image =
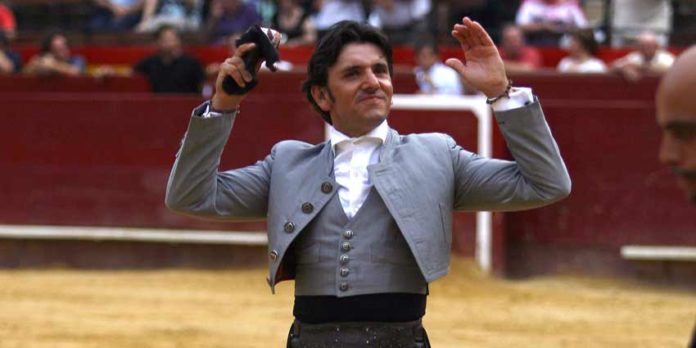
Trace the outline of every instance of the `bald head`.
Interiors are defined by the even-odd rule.
[[[650,61],[654,56],[659,46],[656,35],[651,32],[642,32],[637,38],[637,46],[638,50],[643,56],[646,61]]]
[[[662,140],[659,155],[661,161],[672,168],[678,178],[680,186],[686,191],[692,201],[696,204],[696,98],[693,93],[696,89],[696,45],[681,54],[672,67],[663,77],[658,89],[656,98],[657,116],[657,121],[662,130]]]

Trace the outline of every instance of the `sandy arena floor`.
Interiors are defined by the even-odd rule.
[[[0,271],[0,347],[101,348],[146,347],[284,347],[285,337],[291,320],[292,282],[281,283],[277,295],[271,295],[265,283],[265,269],[216,271],[74,271],[70,270]],[[425,322],[434,347],[685,347],[696,318],[696,294],[683,291],[669,291],[616,281],[559,277],[514,282],[490,279],[477,272],[471,261],[455,259],[449,276],[432,285]]]

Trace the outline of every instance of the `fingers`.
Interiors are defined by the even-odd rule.
[[[472,21],[467,17],[464,17],[461,24],[455,24],[452,31],[452,34],[462,45],[464,49],[480,46],[495,46],[492,40],[485,30],[478,22]]]
[[[220,67],[221,73],[231,77],[240,87],[244,87],[246,83],[252,81],[253,77],[246,68],[244,62],[241,57],[247,52],[251,51],[256,47],[254,43],[247,43],[238,47],[233,56],[225,60]]]
[[[459,76],[464,76],[466,68],[462,61],[458,59],[454,58],[450,58],[445,61],[446,66],[447,65],[456,71],[461,75]]]

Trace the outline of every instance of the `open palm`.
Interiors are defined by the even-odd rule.
[[[464,80],[470,85],[483,93],[489,97],[494,97],[501,94],[505,91],[508,82],[503,62],[495,45],[490,37],[480,24],[465,17],[461,24],[455,24],[452,34],[459,42],[464,53],[465,63],[460,60],[455,58],[450,58],[445,63],[457,71],[458,71]]]

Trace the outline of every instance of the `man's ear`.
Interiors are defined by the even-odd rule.
[[[311,86],[311,93],[313,98],[319,107],[325,112],[329,112],[331,105],[332,100],[329,96],[328,91],[325,87],[315,86]]]

